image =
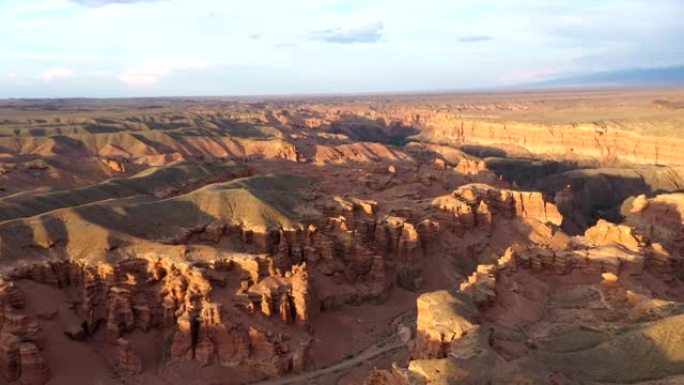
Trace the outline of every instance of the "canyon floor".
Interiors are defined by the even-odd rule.
[[[194,384],[271,384],[404,385],[422,384],[684,385],[684,89],[608,89],[498,93],[227,98],[1,100],[0,110],[0,383],[33,385]]]

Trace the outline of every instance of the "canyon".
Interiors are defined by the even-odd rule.
[[[289,97],[9,100],[0,103],[0,384],[263,384],[413,385],[442,384],[655,385],[684,383],[684,124],[684,92],[680,89],[610,89],[456,94],[422,94]]]

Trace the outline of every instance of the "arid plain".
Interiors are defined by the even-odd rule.
[[[684,383],[684,134],[684,89],[608,89],[457,94],[328,96],[318,97],[10,100],[0,103],[0,383],[43,384],[324,384],[357,385],[462,384],[610,384],[675,385]]]

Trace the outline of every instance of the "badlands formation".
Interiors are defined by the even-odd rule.
[[[466,384],[562,385],[587,384],[684,385],[684,147],[684,91],[660,89],[454,95],[411,95],[262,99],[10,100],[0,102],[0,383],[32,385],[55,384],[328,384],[353,385]]]

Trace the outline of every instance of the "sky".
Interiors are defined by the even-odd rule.
[[[597,72],[684,65],[684,0],[365,0],[361,1],[313,0],[0,0],[0,98],[254,95],[277,94],[393,92],[487,89]]]

